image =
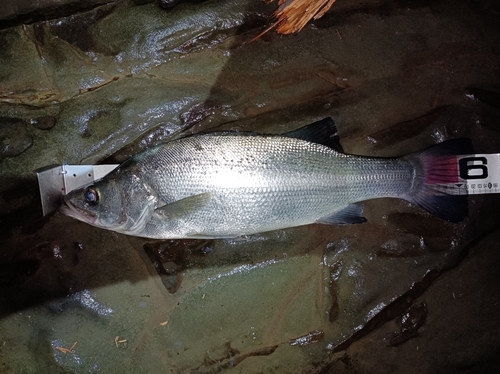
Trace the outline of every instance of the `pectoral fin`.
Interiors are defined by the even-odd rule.
[[[365,217],[362,216],[362,206],[354,204],[351,204],[346,207],[330,215],[321,218],[316,221],[317,223],[328,224],[352,224],[363,223],[367,221]]]
[[[160,218],[167,220],[175,220],[184,218],[204,207],[210,201],[212,197],[212,193],[207,192],[201,194],[193,195],[163,206],[156,209],[155,212]]]

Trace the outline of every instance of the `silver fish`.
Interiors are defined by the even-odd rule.
[[[389,197],[405,199],[446,220],[458,222],[467,216],[467,201],[465,196],[451,196],[439,191],[435,186],[456,178],[457,169],[447,156],[463,153],[473,153],[470,141],[466,139],[451,140],[432,147],[425,151],[398,158],[371,158],[343,154],[335,125],[330,117],[310,125],[282,135],[268,135],[230,132],[193,135],[148,149],[134,156],[92,186],[68,193],[60,210],[65,214],[95,226],[131,235],[158,239],[189,238],[229,238],[314,223],[335,224],[364,222],[360,206],[354,203],[376,198]]]

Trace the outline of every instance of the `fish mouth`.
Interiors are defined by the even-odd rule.
[[[93,225],[95,225],[97,218],[96,214],[87,210],[80,208],[74,205],[68,200],[64,199],[61,205],[58,209],[61,213],[65,215],[87,223]]]

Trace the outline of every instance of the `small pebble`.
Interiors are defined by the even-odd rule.
[[[180,0],[158,0],[158,5],[159,3],[160,8],[164,9],[168,9],[171,8],[176,5],[179,1]]]
[[[56,118],[52,116],[42,116],[35,118],[31,119],[30,123],[37,128],[41,130],[48,130],[55,126],[56,120]]]

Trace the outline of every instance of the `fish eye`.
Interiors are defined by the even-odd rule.
[[[84,195],[84,197],[85,201],[91,205],[95,205],[98,203],[99,199],[98,193],[97,192],[94,188],[90,187],[89,187],[85,190]]]

